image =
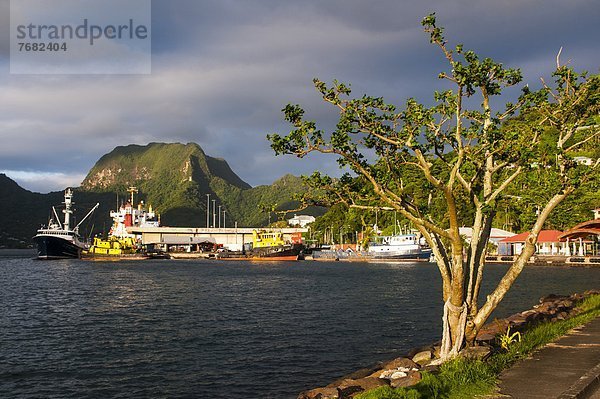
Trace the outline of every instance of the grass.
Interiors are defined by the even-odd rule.
[[[510,343],[506,349],[492,356],[485,361],[458,358],[443,364],[438,374],[423,372],[421,382],[412,387],[394,389],[390,387],[384,387],[360,394],[356,399],[448,399],[464,399],[482,397],[493,393],[496,389],[496,382],[499,374],[519,360],[523,359],[535,350],[559,338],[572,329],[588,322],[600,316],[600,295],[594,295],[587,298],[578,305],[579,314],[569,319],[542,323],[525,332],[522,336],[521,340]]]

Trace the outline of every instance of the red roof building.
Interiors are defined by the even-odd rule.
[[[563,233],[563,232],[556,230],[542,230],[539,235],[536,247],[536,254],[541,255],[564,255],[568,251],[566,242],[561,242],[560,237]],[[523,250],[526,240],[530,233],[529,232],[525,232],[504,239],[499,242],[499,249],[498,251],[500,255],[519,255]]]

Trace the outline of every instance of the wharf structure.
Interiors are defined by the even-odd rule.
[[[161,248],[167,250],[167,247],[178,247],[185,251],[194,251],[194,247],[208,243],[217,245],[231,251],[242,251],[245,244],[253,242],[253,232],[259,230],[282,232],[285,241],[293,242],[304,233],[308,232],[308,228],[212,228],[170,227],[128,227],[127,230],[130,234],[134,234],[141,237],[141,244],[144,246],[151,246]]]

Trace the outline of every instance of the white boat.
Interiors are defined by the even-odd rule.
[[[429,260],[432,251],[423,245],[415,234],[401,234],[403,235],[385,236],[378,237],[378,241],[369,244],[368,255],[375,259],[406,260],[413,260],[424,261]]]
[[[65,192],[64,197],[64,222],[61,224],[55,208],[53,207],[53,216],[50,220],[47,227],[42,227],[32,239],[36,243],[39,259],[50,259],[79,258],[82,251],[88,248],[89,244],[84,241],[79,234],[79,227],[99,205],[98,203],[74,228],[71,228],[71,216],[73,212],[72,208],[73,202],[72,203],[73,193],[69,187]]]

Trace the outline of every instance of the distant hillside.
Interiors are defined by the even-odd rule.
[[[304,190],[301,179],[293,176],[286,176],[272,185],[253,188],[236,175],[225,160],[211,157],[205,154],[199,145],[193,143],[185,144],[152,143],[146,146],[132,145],[117,148],[102,157],[90,171],[82,184],[82,189],[88,192],[107,192],[120,193],[124,196],[128,187],[135,186],[140,190],[139,197],[151,204],[160,213],[163,224],[173,226],[206,226],[207,193],[210,195],[212,209],[212,199],[226,211],[225,220],[231,227],[236,220],[239,226],[262,226],[268,219],[268,215],[261,212],[259,205],[263,203],[278,204],[278,208],[291,209],[294,205],[291,199],[294,194]]]
[[[301,178],[290,175],[286,175],[272,184],[253,188],[236,175],[225,160],[207,156],[198,144],[178,144],[152,143],[146,146],[134,145],[119,147],[100,158],[89,172],[79,188],[75,188],[75,220],[80,219],[99,201],[100,207],[80,229],[85,236],[109,231],[111,223],[109,212],[127,197],[127,188],[134,185],[140,190],[135,198],[152,205],[161,216],[162,225],[170,226],[205,227],[206,223],[207,194],[210,194],[212,224],[212,199],[225,210],[226,227],[232,227],[236,221],[239,227],[261,227],[267,224],[270,215],[261,210],[261,205],[275,206],[277,210],[297,208],[297,204],[290,198],[305,190]],[[53,206],[60,206],[63,200],[63,191],[44,194],[34,193],[24,189],[5,175],[0,174],[0,247],[26,247],[32,244],[31,239],[41,225],[47,223]],[[301,213],[317,216],[325,213],[323,208],[309,208]],[[271,212],[271,222],[276,221],[278,216]]]

